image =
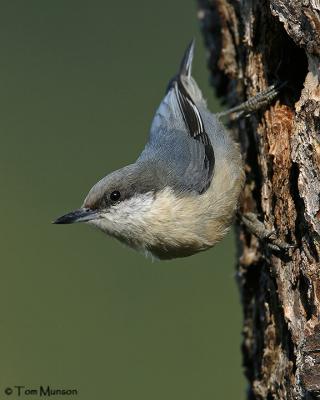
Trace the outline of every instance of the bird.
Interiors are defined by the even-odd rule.
[[[92,225],[136,250],[155,259],[165,260],[189,256],[207,250],[223,239],[229,230],[234,218],[245,179],[243,161],[239,145],[221,121],[221,114],[210,112],[202,93],[192,74],[192,67],[195,44],[193,39],[185,51],[177,74],[170,80],[164,97],[155,113],[151,126],[147,143],[135,162],[110,173],[95,184],[89,192],[80,208],[56,219],[54,224],[67,224],[82,222]],[[242,113],[246,108],[240,105],[230,111]],[[269,94],[261,96],[264,101]],[[252,109],[252,101],[247,103]]]

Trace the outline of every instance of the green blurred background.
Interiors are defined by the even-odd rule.
[[[2,0],[0,20],[0,69],[1,191],[1,310],[0,399],[7,398],[3,393],[5,387],[15,385],[34,387],[40,384],[79,389],[77,399],[148,400],[242,399],[244,390],[240,357],[241,315],[238,293],[234,279],[234,244],[230,236],[212,250],[189,258],[166,262],[152,262],[88,226],[55,226],[50,223],[54,218],[80,205],[89,188],[106,173],[135,160],[144,145],[153,114],[163,95],[168,81],[176,71],[185,47],[194,35],[197,40],[194,74],[208,99],[211,109],[217,109],[208,80],[206,58],[193,1],[173,0],[100,1],[58,0],[53,1],[33,0],[26,1]]]

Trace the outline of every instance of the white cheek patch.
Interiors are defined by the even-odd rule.
[[[154,194],[151,192],[143,194],[139,194],[129,199],[120,202],[116,205],[110,208],[108,218],[115,217],[121,219],[143,218],[143,215],[151,209],[154,201]]]
[[[101,218],[92,221],[91,223],[108,234],[130,240],[138,239],[139,237],[146,227],[148,216],[152,208],[154,201],[154,194],[151,192],[143,194],[139,194],[127,200],[122,201],[111,207],[105,212],[101,214]]]

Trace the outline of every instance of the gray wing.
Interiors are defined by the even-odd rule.
[[[204,103],[200,90],[191,76],[191,69],[193,50],[193,42],[188,48],[181,65],[179,74],[171,80],[166,95],[157,111],[153,121],[150,133],[149,142],[139,158],[140,162],[147,159],[160,166],[162,173],[166,170],[168,184],[180,190],[196,191],[200,193],[205,192],[211,182],[214,169],[215,159],[212,144],[205,130],[203,121],[195,100]]]

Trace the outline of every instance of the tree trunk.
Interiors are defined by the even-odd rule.
[[[245,160],[247,177],[246,184],[240,203],[240,213],[255,212],[268,230],[275,230],[280,240],[296,246],[287,253],[273,251],[267,244],[256,238],[241,225],[237,227],[239,250],[239,260],[237,273],[244,313],[243,342],[243,360],[246,376],[249,382],[248,399],[320,399],[320,248],[319,244],[320,226],[320,91],[319,79],[320,33],[320,0],[198,0],[199,9],[198,13],[209,54],[209,65],[213,84],[217,92],[230,107],[256,94],[275,82],[287,82],[278,99],[264,110],[248,118],[232,123],[231,127],[239,136]]]

